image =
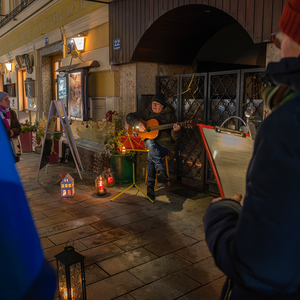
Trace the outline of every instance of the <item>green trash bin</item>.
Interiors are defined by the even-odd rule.
[[[114,178],[116,184],[129,184],[133,183],[133,175],[132,156],[134,160],[135,172],[135,181],[136,179],[136,171],[135,154],[115,154],[110,157],[110,167],[113,172]]]

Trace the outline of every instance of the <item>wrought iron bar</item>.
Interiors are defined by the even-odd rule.
[[[23,0],[20,5],[19,5],[13,10],[10,13],[6,15],[0,15],[5,17],[0,21],[0,28],[1,28],[9,22],[9,21],[14,20],[15,20],[15,17],[31,4],[36,0]]]

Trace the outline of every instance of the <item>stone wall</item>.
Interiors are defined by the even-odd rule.
[[[42,72],[41,85],[41,101],[42,117],[43,115],[47,118],[50,106],[52,92],[51,70],[51,57],[47,56],[43,56],[41,60],[41,68]]]
[[[50,107],[50,103],[52,96],[52,86],[51,67],[52,69],[51,62],[51,57],[50,55],[58,52],[63,50],[61,43],[57,43],[46,47],[38,51],[39,55],[39,62],[40,68],[38,93],[40,104],[40,108],[41,116],[45,115],[46,118]]]
[[[266,68],[269,62],[279,62],[281,58],[281,51],[277,48],[276,47],[273,43],[269,43],[267,44],[266,55]]]

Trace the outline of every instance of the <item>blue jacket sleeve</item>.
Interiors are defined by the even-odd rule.
[[[224,199],[210,205],[205,213],[203,220],[205,229],[206,241],[210,251],[214,257],[216,265],[226,274],[230,277],[234,277],[238,276],[232,267],[234,264],[233,260],[236,260],[237,256],[237,252],[235,248],[235,231],[241,210],[241,206],[240,203],[231,199]]]

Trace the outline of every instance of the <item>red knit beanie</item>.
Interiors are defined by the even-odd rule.
[[[300,45],[300,0],[289,0],[291,1],[287,2],[285,6],[281,17],[280,24],[280,28],[282,32],[288,36],[298,44]]]

